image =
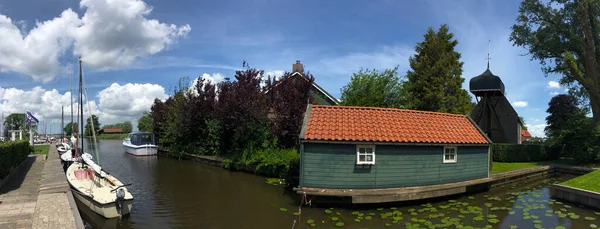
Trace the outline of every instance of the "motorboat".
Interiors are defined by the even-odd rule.
[[[155,143],[155,137],[153,133],[143,132],[137,133],[131,133],[128,137],[123,140],[124,151],[132,155],[139,156],[149,156],[156,155],[158,151],[158,147]]]
[[[133,197],[124,184],[114,177],[105,171],[98,165],[93,162],[90,154],[84,153],[78,161],[72,163],[68,168],[66,172],[66,176],[76,198],[84,205],[98,214],[106,218],[115,218],[127,215],[131,212],[131,208],[133,203]]]

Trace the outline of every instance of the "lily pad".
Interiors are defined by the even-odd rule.
[[[493,219],[488,219],[488,222],[491,223],[497,223],[500,221],[498,219],[492,218]]]
[[[343,227],[345,224],[342,222],[338,222],[334,225],[337,227]]]
[[[510,227],[509,225],[510,229],[516,229],[519,227],[516,225],[510,225]]]
[[[286,212],[289,211],[285,208],[280,208],[279,210],[282,212]]]
[[[578,219],[581,217],[578,215],[575,214],[568,216],[572,219]]]
[[[586,220],[590,220],[591,221],[597,219],[593,217],[585,217]]]
[[[590,228],[596,229],[597,227],[598,229],[598,226],[594,224],[590,224]]]
[[[361,222],[361,220],[357,218],[356,220],[355,218],[355,222]]]
[[[327,208],[324,212],[327,214],[331,214],[332,212],[332,210],[328,209]]]
[[[310,219],[308,221],[307,219],[307,224],[313,224],[314,222],[314,220]]]
[[[332,221],[336,221],[340,218],[336,217],[332,217],[331,219]]]
[[[563,226],[556,226],[555,229],[567,229]]]
[[[365,216],[366,221],[367,220],[371,220],[373,218],[370,216]]]

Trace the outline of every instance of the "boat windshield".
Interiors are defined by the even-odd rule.
[[[135,145],[139,145],[154,144],[154,137],[152,133],[141,133],[139,134],[133,134],[131,138],[131,143]]]

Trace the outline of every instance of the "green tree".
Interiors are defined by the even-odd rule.
[[[424,36],[425,40],[418,43],[415,49],[417,54],[409,59],[411,69],[407,73],[408,80],[405,86],[407,90],[409,98],[408,103],[413,109],[460,114],[469,114],[472,110],[471,98],[467,91],[461,87],[465,79],[461,77],[463,62],[460,61],[461,54],[453,50],[458,43],[450,32],[448,26],[444,24],[436,31],[430,27]]]
[[[91,124],[90,119],[93,119],[93,124],[94,130],[98,130],[100,126],[100,123],[98,118],[96,115],[92,115],[92,116],[86,119],[86,124],[84,128],[84,136],[92,136],[92,128]]]
[[[358,73],[354,73],[349,83],[341,89],[341,99],[343,105],[360,106],[383,107],[403,108],[405,101],[403,83],[398,75],[398,67],[391,69],[387,69],[382,72],[378,72],[377,70],[361,69]]]
[[[28,126],[26,120],[26,114],[24,113],[12,113],[6,117],[5,118],[3,125],[4,131],[6,133],[1,133],[6,137],[8,137],[9,130],[22,130],[26,132],[27,132],[28,128]]]
[[[72,135],[73,132],[76,133],[80,132],[79,131],[78,127],[78,123],[69,123],[64,127],[64,131],[66,135]]]
[[[537,60],[541,63],[544,73],[549,74],[554,73],[562,75],[561,84],[571,87],[569,92],[581,98],[588,98],[595,123],[600,123],[600,2],[596,0],[581,0],[575,1],[553,0],[548,1],[534,0],[525,0],[521,3],[516,23],[512,28],[510,39],[514,45],[526,48],[533,61]]]
[[[547,111],[549,114],[546,118],[547,125],[545,129],[547,135],[552,136],[556,133],[560,133],[563,128],[564,130],[570,120],[579,113],[585,114],[577,105],[576,98],[568,95],[563,94],[559,94],[551,98]]]
[[[153,130],[153,124],[152,113],[148,111],[145,111],[143,115],[138,119],[138,126],[137,124],[138,131],[143,132],[152,132]]]

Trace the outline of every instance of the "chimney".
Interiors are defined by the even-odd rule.
[[[293,64],[292,71],[292,73],[298,72],[300,73],[304,73],[303,63],[302,65],[300,62],[300,60],[297,60],[295,64]]]

